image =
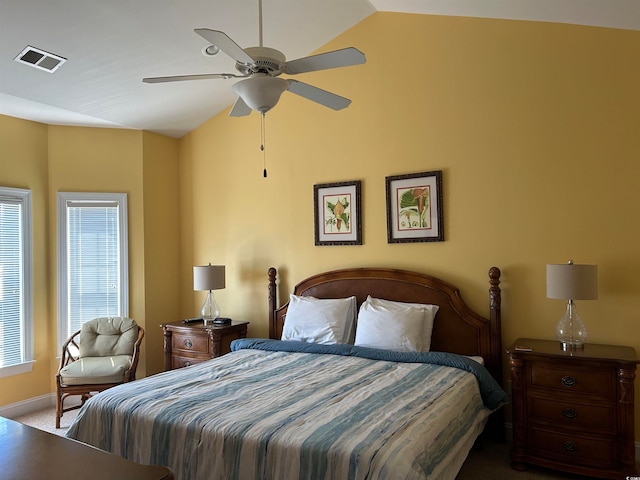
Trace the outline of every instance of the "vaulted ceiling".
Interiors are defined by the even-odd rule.
[[[114,0],[104,1],[74,0],[0,0],[0,114],[52,124],[120,127],[148,130],[179,138],[233,103],[232,80],[211,80],[152,85],[142,83],[142,77],[223,72],[235,72],[235,62],[224,53],[207,57],[200,52],[207,42],[193,32],[195,28],[209,28],[223,31],[242,47],[258,45],[258,0]],[[279,49],[290,59],[304,57],[376,11],[392,11],[422,14],[453,15],[558,22],[639,30],[640,26],[640,1],[634,0],[263,0],[263,45]],[[28,46],[62,57],[67,60],[53,73],[13,60]]]

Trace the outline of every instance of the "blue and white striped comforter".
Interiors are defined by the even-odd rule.
[[[347,354],[329,354],[260,350],[260,345],[237,345],[240,349],[211,361],[145,378],[104,391],[87,402],[67,432],[67,436],[140,463],[167,465],[174,471],[176,480],[289,479],[377,479],[381,480],[454,478],[490,411],[483,403],[478,381],[474,375],[462,369],[433,364],[375,360]]]

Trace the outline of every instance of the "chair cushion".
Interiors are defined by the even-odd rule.
[[[95,357],[119,355],[132,355],[133,351],[134,345],[138,337],[138,326],[133,319],[121,317],[102,317],[90,320],[84,323],[81,328],[79,343],[79,349],[80,357]]]
[[[91,384],[122,383],[124,380],[124,372],[130,367],[132,359],[131,355],[117,355],[105,357],[85,357],[71,363],[64,367],[60,371],[62,385],[78,385]]]

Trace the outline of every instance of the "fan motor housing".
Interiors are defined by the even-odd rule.
[[[236,69],[244,75],[256,73],[265,73],[269,75],[279,75],[286,60],[286,56],[278,50],[266,47],[248,47],[244,51],[254,59],[255,63],[251,65],[244,64],[240,62],[236,63]]]

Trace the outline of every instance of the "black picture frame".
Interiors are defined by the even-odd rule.
[[[362,245],[361,180],[318,184],[314,185],[314,212],[315,246],[352,245]]]
[[[444,240],[443,190],[442,185],[442,170],[438,170],[410,174],[390,176],[386,176],[386,202],[388,243],[438,242]]]

